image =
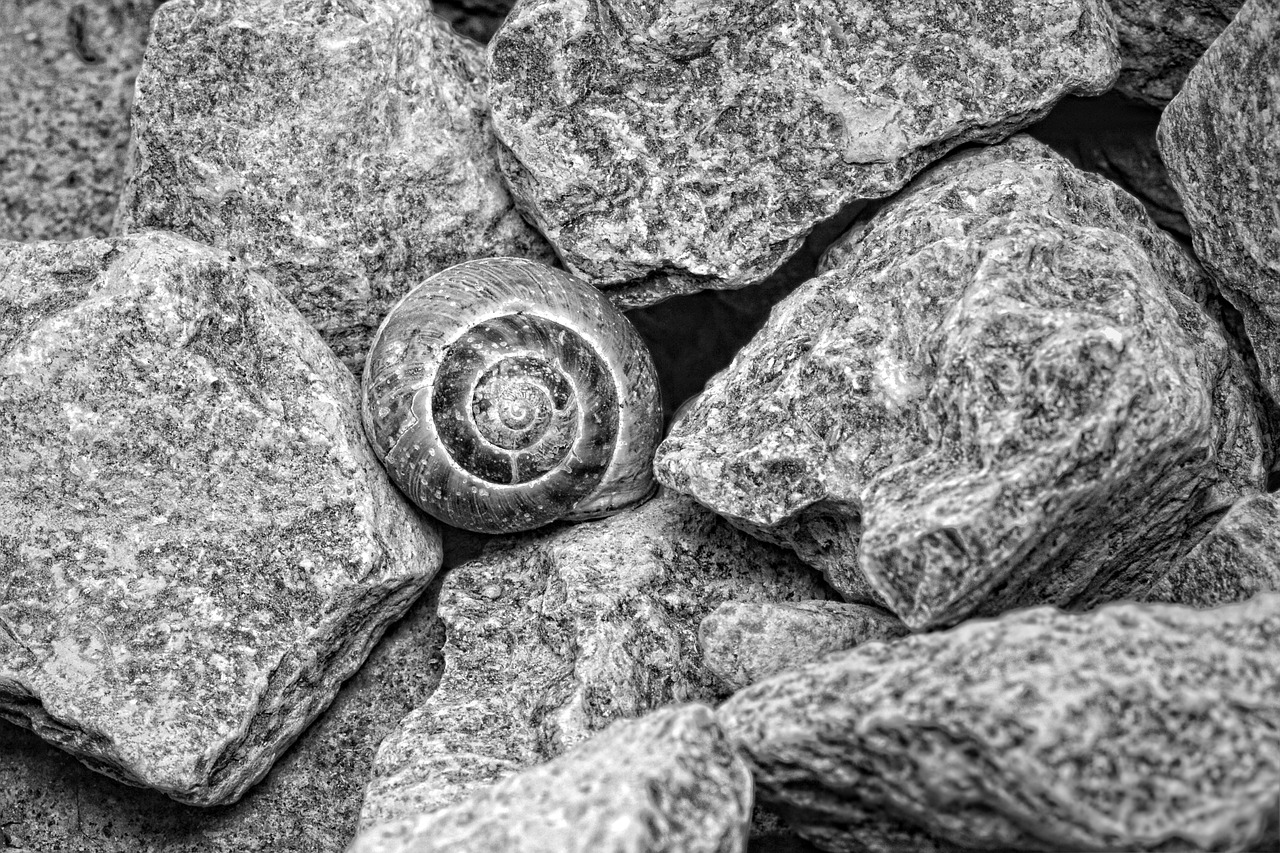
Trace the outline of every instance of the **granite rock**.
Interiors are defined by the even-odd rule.
[[[351,853],[425,853],[429,851],[534,853],[744,853],[754,792],[750,772],[720,729],[710,709],[700,704],[658,710],[640,719],[619,721],[551,762],[522,771],[447,808],[379,825],[363,833],[351,847]]]
[[[720,708],[717,716],[751,764],[760,800],[778,805],[800,833],[831,850],[859,850],[856,830],[868,811],[899,819],[947,842],[974,849],[1115,851],[1276,849],[1280,762],[1280,595],[1261,595],[1247,603],[1206,610],[1155,604],[1114,604],[1086,614],[1068,614],[1045,607],[969,622],[950,631],[870,644],[745,689]]]
[[[482,43],[487,43],[503,22],[514,4],[514,0],[436,0],[432,4],[433,13],[450,24],[457,33]]]
[[[767,602],[725,602],[702,620],[699,629],[699,642],[705,664],[729,690],[737,690],[768,677],[812,662],[831,652],[849,649],[867,642],[892,640],[906,635],[908,631],[901,621],[885,611],[866,605],[821,600],[795,603]]]
[[[393,488],[362,437],[355,382],[301,316],[274,288],[226,254],[165,233],[144,233],[116,239],[0,246],[0,514],[10,520],[0,542],[0,716],[24,725],[103,773],[192,804],[226,804],[243,794],[332,699],[342,681],[359,667],[380,635],[422,591],[440,564],[439,534]]]
[[[1183,201],[1192,228],[1195,251],[1226,297],[1241,313],[1271,399],[1280,400],[1280,208],[1275,191],[1280,184],[1280,6],[1272,0],[1247,3],[1191,73],[1181,93],[1166,107],[1159,129],[1159,148]]]
[[[1231,20],[1242,4],[1240,0],[1107,0],[1114,12],[1121,57],[1121,71],[1115,87],[1121,92],[1159,107],[1165,105],[1178,93],[1191,69]]]
[[[364,827],[442,808],[509,774],[555,757],[615,720],[634,717],[661,706],[688,701],[717,701],[728,693],[704,666],[697,648],[697,626],[705,615],[725,600],[796,601],[829,597],[818,575],[785,551],[748,538],[684,497],[661,494],[642,507],[608,519],[494,541],[483,556],[449,572],[441,588],[440,613],[446,624],[445,672],[438,691],[381,744],[360,820]]]
[[[149,19],[161,0],[23,0],[0,3],[0,240],[67,240],[108,235],[119,198],[129,141],[129,115],[136,75],[146,46]]]
[[[810,229],[855,199],[890,195],[925,165],[966,141],[999,139],[1036,120],[1066,93],[1097,94],[1109,88],[1119,67],[1110,15],[1102,0],[1041,0],[1016,4],[805,0],[657,4],[646,0],[527,0],[516,7],[490,44],[490,94],[503,171],[519,204],[555,246],[565,265],[630,307],[705,288],[735,288],[759,282],[799,248]]]
[[[792,547],[850,601],[882,602],[915,630],[1033,603],[1089,606],[1146,589],[1205,533],[1215,514],[1261,486],[1264,477],[1255,390],[1222,333],[1194,300],[1207,288],[1203,273],[1176,243],[1152,224],[1137,201],[1102,179],[1079,171],[1041,144],[1021,136],[1001,146],[964,153],[929,172],[828,251],[828,270],[780,303],[764,328],[673,427],[654,460],[659,481],[698,500],[751,533]]]
[[[482,47],[457,35],[420,0],[224,0],[220,2],[172,0],[156,14],[133,115],[136,152],[120,210],[120,229],[166,228],[233,252],[282,289],[358,376],[372,333],[398,298],[433,273],[469,258],[505,255],[550,259],[550,249],[517,212],[498,172],[485,95],[486,71]]]

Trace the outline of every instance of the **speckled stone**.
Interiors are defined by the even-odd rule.
[[[1175,242],[1152,224],[1136,200],[1027,137],[957,156],[921,178],[828,251],[829,271],[804,285],[776,307],[765,327],[672,428],[654,460],[657,478],[763,538],[791,546],[849,600],[881,602],[916,630],[1039,602],[1085,607],[1146,589],[1207,531],[1212,515],[1263,484],[1255,391],[1220,331],[1194,300],[1207,285],[1202,273]]]
[[[949,631],[869,644],[745,689],[720,708],[717,716],[751,764],[760,800],[779,805],[795,827],[827,850],[858,850],[857,825],[870,810],[902,820],[948,842],[982,850],[1276,850],[1280,752],[1280,595],[1264,595],[1245,603],[1206,611],[1169,605],[1115,604],[1081,616],[1041,607],[965,624]]]
[[[1162,107],[1178,93],[1191,69],[1231,20],[1242,4],[1239,0],[1107,0],[1114,12],[1122,64],[1116,87],[1120,92]]]
[[[658,710],[640,719],[619,721],[551,762],[517,773],[447,808],[379,825],[361,834],[349,853],[465,853],[668,853],[745,853],[753,797],[751,774],[719,728],[710,709],[700,704]]]
[[[159,0],[7,0],[0,4],[0,240],[67,240],[108,235],[119,198],[129,142],[129,111],[147,37],[149,20]]]
[[[1280,3],[1249,1],[1188,77],[1185,87],[1165,110],[1159,130],[1159,148],[1184,203],[1198,257],[1213,276],[1226,298],[1241,311],[1265,382],[1273,398],[1280,401],[1280,207],[1275,189],[1280,185]]]
[[[501,163],[516,199],[557,249],[565,264],[630,307],[705,288],[734,288],[760,282],[800,247],[808,231],[854,199],[890,195],[923,167],[965,141],[999,139],[1036,120],[1066,93],[1098,94],[1110,87],[1118,68],[1113,28],[1102,0],[973,3],[804,0],[657,4],[646,0],[527,0],[516,7],[490,44],[492,121],[502,142]]]
[[[896,639],[909,633],[902,622],[891,614],[872,606],[824,600],[801,602],[725,602],[703,619],[699,628],[699,643],[706,667],[717,676],[728,690],[737,690],[775,674],[802,666],[832,652],[852,648],[866,642]]]
[[[153,233],[109,240],[0,245],[0,515],[10,520],[0,542],[0,716],[22,724],[106,774],[200,806],[235,801],[324,708],[383,632],[422,590],[440,565],[439,534],[395,491],[364,440],[358,417],[355,382],[301,316],[273,287],[225,254],[172,235]]]
[[[444,579],[439,610],[447,626],[446,671],[437,693],[382,742],[361,815],[362,828],[445,807],[506,775],[555,757],[612,722],[679,701],[717,701],[728,693],[704,666],[696,642],[700,619],[725,600],[807,600],[829,595],[817,575],[785,551],[751,540],[684,497],[663,494],[639,508],[612,518],[492,542],[483,556],[454,570]]]
[[[399,297],[433,273],[468,258],[509,255],[550,259],[550,249],[518,214],[498,172],[485,97],[486,72],[482,47],[453,33],[422,0],[228,0],[219,2],[172,0],[157,13],[134,109],[135,159],[120,211],[121,229],[166,228],[242,256],[289,297],[358,376],[372,332]]]

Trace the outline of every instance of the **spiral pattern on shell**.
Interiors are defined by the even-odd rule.
[[[595,288],[541,264],[515,257],[467,261],[434,275],[405,296],[388,314],[373,341],[364,371],[362,413],[366,432],[393,481],[424,511],[452,525],[481,532],[510,532],[534,528],[558,519],[579,520],[607,515],[642,501],[653,492],[652,458],[661,434],[661,407],[653,360],[629,321]]]

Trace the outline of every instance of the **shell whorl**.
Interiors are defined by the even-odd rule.
[[[562,272],[522,258],[493,258],[463,262],[427,279],[393,307],[374,338],[364,372],[362,409],[366,433],[395,483],[423,510],[455,526],[486,532],[510,532],[534,528],[558,519],[583,519],[604,516],[644,500],[654,490],[651,463],[661,430],[661,407],[652,357],[629,322],[594,288]]]

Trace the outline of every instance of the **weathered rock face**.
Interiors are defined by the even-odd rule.
[[[764,328],[675,425],[656,455],[656,476],[760,537],[790,545],[850,600],[883,601],[913,629],[1033,603],[1087,606],[1145,589],[1204,533],[1209,515],[1262,485],[1260,438],[1253,391],[1220,331],[1189,296],[1206,286],[1200,271],[1168,236],[1155,229],[1136,201],[1102,179],[1080,172],[1037,142],[1021,137],[1002,146],[958,156],[932,171],[831,249],[828,270],[781,302]]]
[[[452,26],[457,33],[486,44],[499,27],[514,4],[513,0],[436,0],[432,4],[433,12]]]
[[[520,772],[448,808],[380,825],[362,834],[351,847],[351,853],[424,853],[428,851],[538,853],[744,853],[752,804],[752,777],[705,705],[661,709],[639,720],[620,721],[552,762]]]
[[[855,199],[889,195],[923,167],[965,141],[999,139],[1035,120],[1068,92],[1096,94],[1108,89],[1119,66],[1108,12],[1099,0],[1053,0],[1016,4],[995,3],[777,2],[656,4],[637,0],[540,0],[519,4],[490,44],[492,120],[503,144],[501,165],[520,204],[552,242],[567,266],[632,306],[707,287],[732,288],[759,282],[798,249],[809,229]]]
[[[869,811],[905,821],[935,836],[974,849],[1055,850],[1253,849],[1271,849],[1278,840],[1275,813],[1280,776],[1280,595],[1262,595],[1244,604],[1204,611],[1166,605],[1112,605],[1082,616],[1038,608],[965,624],[951,631],[865,646],[747,688],[722,706],[717,716],[751,763],[760,800],[781,806],[794,827],[829,850],[858,850],[857,826]]]
[[[821,600],[795,603],[766,602],[725,602],[702,620],[699,630],[699,642],[706,665],[729,690],[737,690],[775,674],[802,666],[832,652],[848,649],[871,641],[896,639],[909,633],[901,621],[876,607]]]
[[[19,722],[108,775],[195,804],[225,803],[240,797],[326,705],[389,623],[402,614],[440,565],[439,535],[394,490],[362,437],[353,378],[276,290],[225,254],[159,232],[106,241],[0,246],[0,514],[10,521],[0,543],[0,716]]]
[[[68,0],[27,0],[0,4],[0,240],[64,240],[107,235],[119,199],[129,140],[129,114],[136,76],[146,44],[149,18],[161,0],[95,0],[91,3]]]
[[[447,625],[446,672],[432,700],[409,716],[381,745],[360,821],[365,827],[445,807],[508,774],[555,757],[613,721],[676,702],[718,700],[728,693],[703,663],[697,645],[698,624],[705,615],[725,600],[806,600],[827,596],[818,576],[785,551],[751,540],[684,497],[661,495],[642,507],[609,519],[506,540],[491,546],[484,556],[452,571],[444,580],[439,610]]]
[[[216,4],[174,0],[157,13],[134,109],[135,158],[119,214],[122,229],[166,228],[242,256],[288,295],[345,362],[359,373],[368,342],[383,316],[400,296],[433,273],[468,258],[502,255],[550,258],[550,250],[517,213],[498,173],[484,92],[486,77],[482,48],[456,35],[419,0],[230,0]]]
[[[1231,20],[1241,5],[1241,0],[1197,0],[1193,4],[1175,0],[1107,0],[1114,12],[1122,62],[1121,71],[1115,86],[1119,91],[1161,107],[1178,93],[1191,69]]]
[[[1159,130],[1159,148],[1184,203],[1197,254],[1217,282],[1225,297],[1241,311],[1263,378],[1273,399],[1280,399],[1280,243],[1280,213],[1275,188],[1280,185],[1280,7],[1269,1],[1247,3],[1189,76],[1184,88],[1165,110]]]

